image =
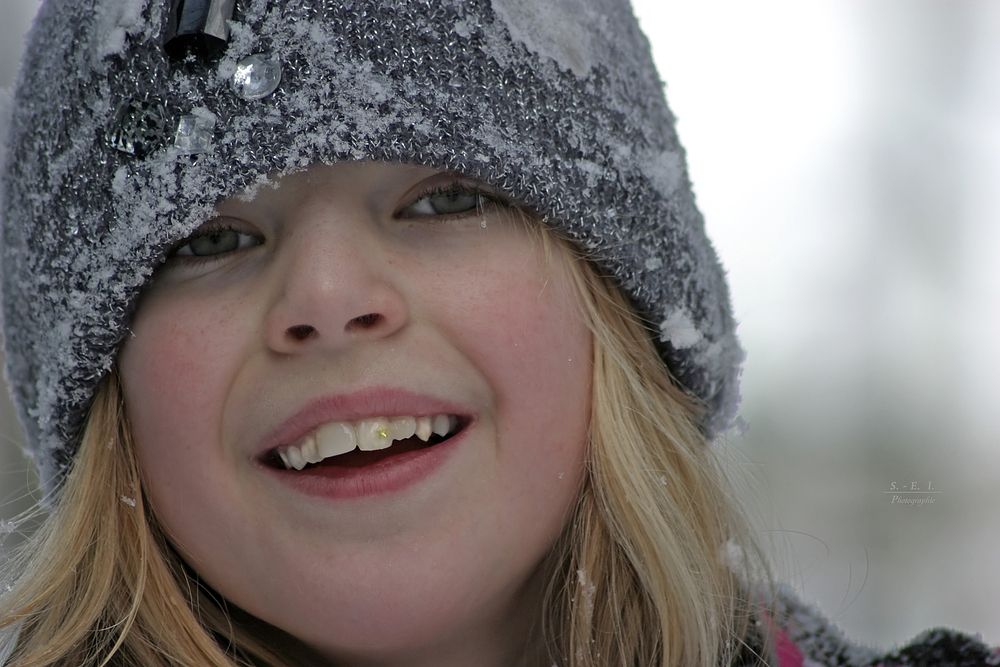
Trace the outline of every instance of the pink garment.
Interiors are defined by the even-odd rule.
[[[1000,666],[1000,648],[986,646],[982,639],[944,628],[936,628],[922,633],[905,645],[886,652],[867,646],[855,644],[846,638],[838,628],[813,607],[802,603],[791,589],[783,584],[773,589],[759,588],[759,622],[764,626],[761,639],[772,642],[771,648],[777,667],[898,667],[905,665],[912,667],[938,667],[943,664],[965,667]]]
[[[775,625],[771,627],[775,641],[775,654],[777,659],[778,667],[803,667],[803,655],[791,640],[787,636],[784,631]]]

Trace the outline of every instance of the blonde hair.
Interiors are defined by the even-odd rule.
[[[745,586],[767,568],[736,574],[723,557],[728,544],[735,543],[758,564],[763,562],[720,465],[698,428],[699,406],[672,381],[655,348],[651,335],[620,290],[575,254],[570,273],[595,342],[588,472],[575,511],[547,560],[550,577],[544,601],[542,635],[551,658],[565,667],[713,667],[731,663],[754,628]],[[100,385],[76,456],[50,517],[10,567],[16,573],[9,591],[0,598],[0,627],[19,627],[19,637],[8,664],[22,666],[61,665],[279,667],[292,665],[284,647],[266,646],[243,613],[226,611],[225,602],[202,585],[171,548],[145,499],[116,374],[110,373]],[[541,233],[549,257],[552,232]],[[555,244],[574,252],[568,242],[555,238]]]
[[[552,579],[547,636],[559,638],[563,658],[569,667],[595,667],[599,665],[715,667],[767,647],[746,645],[755,615],[748,598],[750,585],[770,585],[769,569],[715,451],[698,428],[701,406],[674,382],[656,350],[651,330],[637,315],[622,291],[580,256],[572,273],[584,317],[594,336],[592,406],[588,473],[577,508],[564,537],[562,577]],[[731,548],[744,556],[738,573],[727,557]]]

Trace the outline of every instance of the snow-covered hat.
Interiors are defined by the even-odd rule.
[[[317,162],[376,160],[422,164],[479,178],[537,211],[545,222],[575,241],[617,279],[642,315],[658,328],[662,358],[677,380],[707,407],[702,427],[708,434],[728,428],[736,414],[740,352],[724,277],[693,201],[685,161],[649,50],[627,0],[210,0],[199,2],[141,0],[46,1],[32,28],[15,97],[2,185],[2,294],[7,373],[45,489],[54,489],[71,460],[95,389],[124,339],[138,294],[171,246],[209,218],[218,200]]]

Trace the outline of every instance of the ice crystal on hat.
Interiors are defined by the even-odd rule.
[[[191,114],[181,118],[175,135],[174,146],[180,153],[189,155],[205,153],[211,150],[216,123],[216,117],[209,112],[205,111],[200,114]]]

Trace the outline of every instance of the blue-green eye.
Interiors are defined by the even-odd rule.
[[[259,237],[243,232],[228,228],[205,229],[190,237],[171,254],[177,257],[214,257],[259,245],[262,241]]]
[[[482,209],[486,198],[482,192],[464,187],[452,187],[426,194],[403,211],[404,216],[411,217],[445,215],[456,215],[464,213],[472,213]]]

